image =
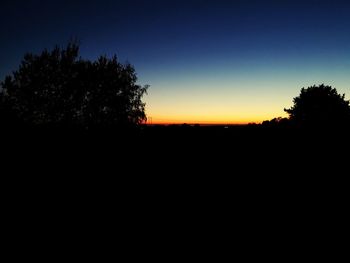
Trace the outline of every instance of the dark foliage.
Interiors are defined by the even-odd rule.
[[[18,70],[14,72],[12,76],[8,76],[1,84],[0,95],[0,118],[7,126],[16,125],[55,127],[78,127],[86,129],[98,127],[131,127],[139,125],[146,120],[145,105],[141,99],[147,91],[148,86],[141,86],[137,84],[137,77],[133,65],[119,63],[115,55],[112,59],[102,56],[96,61],[83,60],[79,55],[79,45],[71,43],[64,49],[56,47],[52,51],[44,50],[40,55],[26,54]]]
[[[280,117],[276,117],[278,118],[274,118],[271,120],[264,121],[262,124],[262,126],[272,128],[276,127],[281,128],[281,127],[286,128],[290,126],[290,124],[289,119]]]
[[[342,95],[338,94],[337,90],[329,86],[321,84],[323,85],[307,87],[307,89],[303,88],[301,91],[300,95],[293,100],[294,104],[290,109],[284,109],[289,115],[291,121],[295,124],[302,126],[326,126],[330,127],[339,126],[348,126],[350,123],[350,110],[349,101],[345,100],[345,94]]]

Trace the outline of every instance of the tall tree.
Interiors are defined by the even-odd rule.
[[[323,84],[318,86],[311,86],[306,89],[302,88],[300,95],[293,100],[294,104],[290,109],[284,109],[289,115],[291,121],[301,125],[317,126],[322,125],[350,125],[350,110],[349,101],[345,100],[345,94],[340,95],[335,88]]]
[[[115,55],[112,59],[102,56],[96,61],[83,60],[79,55],[79,45],[75,43],[69,43],[66,48],[55,47],[52,51],[44,50],[40,55],[26,54],[18,69],[11,76],[7,76],[1,84],[0,95],[0,115],[4,122],[5,118],[7,123],[19,123],[28,125],[63,126],[78,126],[86,128],[97,127],[127,127],[139,125],[146,120],[145,104],[142,100],[143,95],[147,93],[148,86],[137,85],[137,75],[133,66],[129,64],[121,64]]]

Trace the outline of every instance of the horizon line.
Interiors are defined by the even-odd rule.
[[[214,125],[221,126],[242,126],[252,124],[260,124],[263,122],[147,122],[143,124],[150,126],[155,125],[162,125],[166,126],[173,125],[192,125],[211,126],[216,126]]]

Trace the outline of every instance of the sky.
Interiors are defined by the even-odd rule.
[[[28,52],[39,53],[45,48],[53,48],[56,44],[63,46],[71,39],[79,39],[81,46],[81,57],[94,60],[100,55],[112,56],[116,54],[121,62],[129,62],[134,65],[141,85],[150,84],[148,95],[144,97],[147,114],[151,123],[221,123],[225,124],[259,122],[281,116],[286,117],[283,109],[292,106],[292,98],[298,96],[301,88],[324,83],[335,87],[339,93],[346,93],[346,99],[350,99],[350,1],[336,0],[196,0],[121,0],[50,0],[2,0],[0,4],[1,15],[0,20],[0,80],[17,68],[24,54]]]

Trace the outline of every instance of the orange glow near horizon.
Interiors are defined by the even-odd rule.
[[[181,81],[171,80],[155,82],[151,87],[145,99],[146,105],[146,114],[148,118],[148,124],[193,124],[214,125],[218,124],[228,125],[256,123],[258,124],[264,121],[279,117],[289,117],[283,110],[292,106],[294,97],[298,95],[300,91],[300,87],[306,87],[316,83],[318,78],[298,81],[294,82],[284,75],[279,75],[274,78],[270,76],[264,76],[260,78],[254,77],[242,79],[238,77],[227,80],[209,80],[203,76],[203,79]],[[321,81],[337,87],[340,93],[346,93],[347,89],[346,81],[335,83],[337,82]],[[284,84],[289,81],[288,85]]]
[[[210,115],[204,116],[205,115],[199,116],[200,115],[195,116],[187,115],[176,115],[168,114],[168,116],[159,114],[149,115],[148,118],[147,124],[158,124],[162,125],[181,124],[190,124],[213,125],[243,125],[251,123],[259,124],[266,120],[270,120],[276,117],[287,117],[286,113],[276,112],[272,113],[263,115],[256,114],[256,115],[245,116],[243,113],[242,116],[235,115],[229,116],[227,114],[223,114],[214,116]]]
[[[260,101],[251,99],[233,100],[233,104],[228,98],[226,102],[222,99],[216,101],[211,98],[202,96],[200,99],[191,101],[187,98],[180,98],[175,101],[167,101],[165,97],[161,100],[149,102],[146,112],[148,119],[147,124],[161,124],[165,125],[172,124],[192,124],[215,125],[240,125],[252,123],[261,123],[266,120],[270,120],[277,117],[287,117],[287,115],[284,111],[283,104],[288,105],[288,99],[280,100],[283,102],[277,102],[264,98]],[[171,97],[174,98],[175,94]]]
[[[177,119],[155,118],[149,117],[147,123],[147,124],[162,125],[169,125],[176,124],[174,125],[183,124],[190,124],[211,125],[245,125],[250,123],[254,123],[259,124],[266,120],[269,120],[273,118],[260,119],[258,120],[254,119],[244,120],[245,119],[239,120],[223,120],[225,119],[219,120],[221,119],[213,120],[193,119]]]
[[[256,122],[231,122],[213,121],[205,121],[187,120],[182,121],[178,120],[167,120],[161,119],[163,120],[159,120],[155,119],[157,120],[148,121],[147,124],[160,125],[176,125],[187,124],[194,125],[192,124],[207,125],[244,125],[250,123],[258,123]]]
[[[268,81],[256,83],[257,80],[252,80],[252,83],[243,81],[237,82],[237,80],[223,81],[216,80],[209,81],[205,78],[203,80],[190,80],[179,83],[175,80],[173,81],[155,82],[145,98],[146,106],[146,114],[148,118],[148,124],[201,124],[205,125],[218,124],[229,125],[255,123],[261,123],[266,120],[270,120],[277,117],[288,117],[283,108],[291,106],[293,95],[298,93],[298,88],[291,88],[290,90],[280,89],[281,84]]]
[[[181,110],[178,112],[174,111],[170,111],[162,113],[154,112],[148,112],[148,119],[147,124],[165,124],[163,125],[172,124],[193,124],[214,125],[218,124],[236,125],[240,125],[252,123],[261,123],[266,120],[270,120],[277,117],[287,117],[287,114],[282,111],[278,111],[260,112],[257,110],[255,114],[252,112],[239,112],[235,114],[230,114],[231,111],[218,111],[208,112],[201,114],[195,113],[181,114]]]

